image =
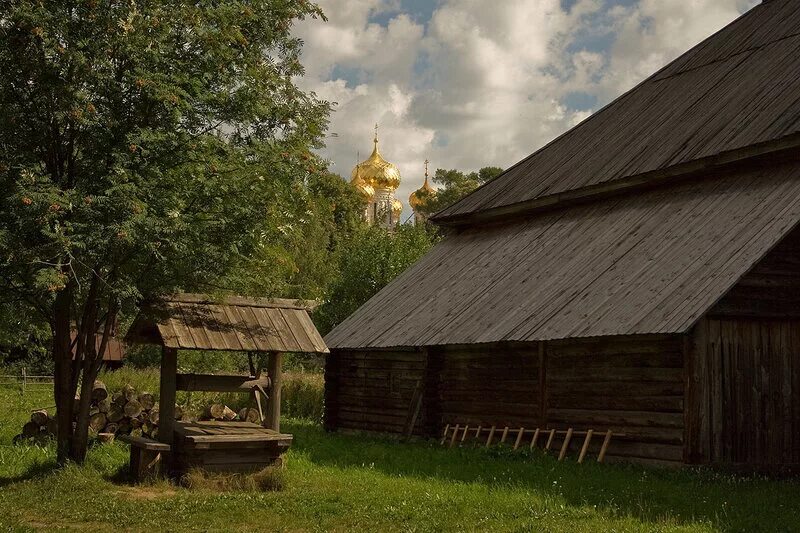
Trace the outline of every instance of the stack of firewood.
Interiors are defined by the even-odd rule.
[[[14,437],[13,441],[15,444],[26,441],[42,444],[56,433],[56,421],[53,417],[49,416],[47,410],[43,409],[39,409],[32,412],[30,420],[23,425],[22,432]]]
[[[139,392],[130,385],[125,385],[121,390],[103,398],[103,384],[97,382],[92,392],[92,404],[89,423],[90,431],[99,434],[108,434],[142,436],[153,438],[157,437],[159,418],[159,408],[153,395],[148,392]],[[176,405],[175,410],[175,417],[179,420],[183,417],[182,409]]]
[[[159,408],[153,395],[148,392],[140,392],[130,385],[125,385],[120,391],[109,394],[106,385],[96,380],[91,393],[89,420],[89,433],[103,440],[110,440],[113,435],[124,435],[143,436],[153,438],[157,437],[159,421]],[[56,433],[56,421],[48,415],[46,410],[35,410],[31,416],[31,420],[24,425],[22,433],[14,438],[15,442],[30,440],[42,441]],[[175,418],[179,420],[183,417],[182,407],[175,405]],[[77,417],[80,398],[76,396],[73,411]]]

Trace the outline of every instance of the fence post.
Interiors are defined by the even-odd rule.
[[[26,370],[24,366],[22,368],[22,378],[21,391],[23,397],[25,393],[26,379]]]

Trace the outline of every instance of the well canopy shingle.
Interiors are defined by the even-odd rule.
[[[761,4],[580,124],[476,191],[433,217],[438,224],[456,223],[460,218],[518,208],[527,204],[553,202],[580,189],[605,187],[664,174],[669,178],[670,170],[713,162],[718,158],[747,158],[748,154],[800,146],[800,98],[796,89],[800,64],[800,3],[796,0],[770,0]]]
[[[516,223],[466,229],[447,238],[325,337],[330,348],[409,347],[515,341],[535,341],[582,337],[685,332],[800,221],[800,166],[795,162],[652,190],[635,195],[620,196],[549,212]]]
[[[308,314],[309,305],[299,300],[275,299],[258,299],[237,297],[215,300],[205,295],[191,294],[179,294],[145,305],[128,332],[126,339],[129,343],[148,343],[161,344],[168,348],[235,351],[328,353],[328,348],[312,322]]]

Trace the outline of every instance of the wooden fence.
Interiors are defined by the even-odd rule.
[[[18,387],[22,395],[24,395],[28,387],[37,387],[46,386],[51,387],[54,383],[54,378],[50,375],[32,375],[28,374],[24,366],[19,374],[0,374],[0,386],[5,386]]]

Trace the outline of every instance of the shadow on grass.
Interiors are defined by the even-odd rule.
[[[48,476],[59,468],[54,459],[50,461],[42,462],[38,462],[31,465],[21,474],[13,476],[4,477],[0,477],[0,488],[2,488],[18,483],[26,481],[40,479]]]
[[[316,425],[290,422],[285,429],[295,434],[293,448],[318,465],[348,468],[367,467],[391,476],[414,477],[419,479],[481,484],[490,488],[514,488],[563,499],[567,505],[592,507],[617,516],[631,516],[646,522],[662,522],[666,520],[685,525],[703,523],[723,531],[800,531],[800,521],[794,513],[800,504],[800,484],[797,480],[776,481],[758,477],[737,476],[709,470],[667,470],[628,465],[600,465],[596,463],[557,462],[555,458],[536,451],[512,451],[508,448],[473,448],[445,449],[436,442],[414,442],[406,444],[394,440],[367,435],[326,434]]]

